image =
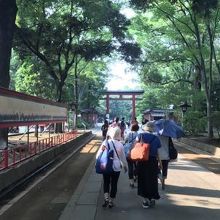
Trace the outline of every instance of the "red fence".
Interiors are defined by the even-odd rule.
[[[0,170],[3,170],[9,168],[30,158],[36,155],[37,154],[39,155],[40,153],[58,145],[63,144],[77,137],[77,133],[78,132],[74,131],[73,132],[60,134],[59,135],[48,138],[43,139],[38,141],[39,142],[32,142],[25,146],[17,148],[13,148],[0,151]]]

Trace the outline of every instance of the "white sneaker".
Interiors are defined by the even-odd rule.
[[[150,207],[149,204],[149,202],[147,201],[143,201],[142,203],[142,207],[146,209]]]
[[[162,184],[162,182],[163,178],[161,173],[159,173],[158,176],[159,179]]]

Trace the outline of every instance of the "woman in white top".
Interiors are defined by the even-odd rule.
[[[104,182],[103,186],[104,192],[104,204],[101,206],[112,208],[113,206],[113,200],[116,196],[117,192],[117,185],[120,174],[120,170],[121,171],[123,167],[126,173],[127,169],[127,164],[123,146],[121,142],[120,143],[121,136],[121,132],[120,128],[116,127],[111,127],[108,131],[108,139],[105,140],[102,144],[96,155],[96,159],[100,155],[105,148],[109,146],[112,149],[116,149],[114,150],[113,163],[113,172],[109,174],[103,174],[103,178]],[[114,151],[116,150],[117,152]]]

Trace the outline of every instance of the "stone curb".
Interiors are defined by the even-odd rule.
[[[216,147],[212,145],[207,144],[200,142],[190,139],[186,138],[181,138],[180,141],[185,144],[190,145],[192,147],[197,148],[203,151],[207,152],[216,157],[220,159],[220,148]]]
[[[102,175],[97,175],[94,168],[95,158],[94,158],[87,169],[76,190],[65,208],[60,217],[59,220],[69,220],[73,218],[74,215],[74,219],[91,220],[95,219],[96,212],[98,199],[101,189],[102,181]]]

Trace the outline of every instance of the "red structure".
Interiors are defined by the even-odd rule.
[[[67,107],[66,105],[41,98],[10,90],[0,87],[0,129],[23,126],[27,126],[27,132],[23,133],[27,135],[27,141],[21,141],[22,136],[14,142],[10,141],[10,147],[7,138],[1,137],[0,135],[0,170],[6,169],[13,166],[38,154],[52,147],[57,146],[70,140],[76,137],[77,135],[76,131],[55,135],[52,137],[50,137],[50,125],[57,123],[62,123],[64,128],[64,124],[67,119]],[[48,126],[49,133],[49,137],[44,139],[38,140],[38,133],[37,131],[36,141],[30,142],[29,137],[29,126],[37,126],[42,125]]]
[[[59,103],[45,99],[10,90],[0,87],[0,128],[6,128],[14,126],[34,125],[50,123],[64,123],[67,119],[67,107],[65,104]]]
[[[110,100],[132,100],[132,118],[133,120],[136,116],[135,110],[136,106],[136,96],[142,95],[144,92],[144,90],[139,90],[135,91],[107,91],[103,93],[107,96],[105,97],[106,101],[106,114],[109,114],[109,110],[110,106],[109,104]]]

